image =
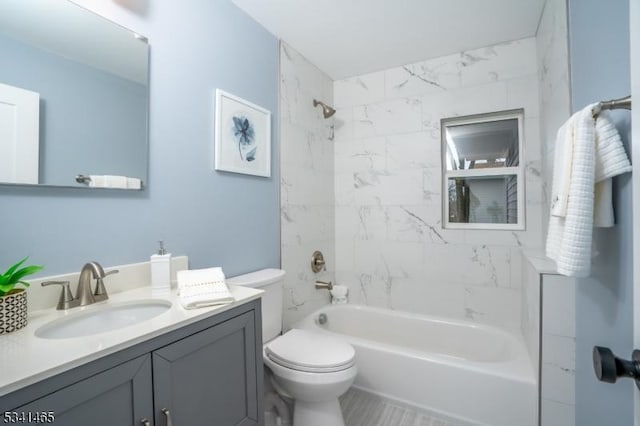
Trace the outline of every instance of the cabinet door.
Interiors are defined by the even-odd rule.
[[[14,410],[18,413],[22,412],[29,413],[53,411],[55,416],[54,424],[69,426],[87,426],[142,425],[141,420],[145,418],[152,420],[153,410],[151,360],[149,355],[144,355],[66,387]]]
[[[162,409],[169,409],[173,425],[205,426],[258,425],[258,407],[257,362],[261,363],[262,359],[256,360],[254,312],[248,312],[153,352],[154,395],[156,426],[167,426],[168,422],[167,416]]]

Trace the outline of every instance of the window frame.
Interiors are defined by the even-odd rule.
[[[456,117],[444,118],[440,120],[441,140],[442,200],[442,229],[487,230],[525,230],[526,217],[525,186],[525,160],[524,109],[514,109],[502,111]],[[447,170],[446,163],[447,150],[446,131],[448,127],[497,121],[509,120],[510,119],[517,119],[518,125],[518,166],[512,167],[500,167],[459,170]],[[492,177],[493,176],[516,176],[517,210],[517,222],[512,224],[504,223],[471,223],[449,222],[449,194],[448,183],[450,178]]]

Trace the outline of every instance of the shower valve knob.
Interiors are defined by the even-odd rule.
[[[634,378],[636,385],[640,390],[640,350],[634,350],[632,354],[632,360],[626,360],[616,357],[610,349],[605,347],[594,346],[593,351],[593,364],[595,373],[598,380],[608,383],[615,383],[619,377],[623,377]]]

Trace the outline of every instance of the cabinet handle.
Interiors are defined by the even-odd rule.
[[[141,420],[141,424],[144,426],[150,426],[150,421],[148,419],[144,418],[142,419]]]
[[[166,408],[162,408],[161,410],[164,414],[166,417],[166,426],[172,426],[172,420],[170,410]]]

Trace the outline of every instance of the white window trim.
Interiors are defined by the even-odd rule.
[[[441,120],[442,205],[442,229],[489,230],[525,230],[526,216],[525,183],[525,161],[526,155],[525,150],[524,113],[523,109],[505,111],[461,117],[446,118]],[[509,119],[518,119],[518,167],[511,167],[459,170],[446,171],[446,127],[451,124],[458,125],[481,123]],[[517,182],[517,196],[518,222],[513,224],[475,223],[449,223],[448,178],[465,177],[507,176],[516,174]]]

